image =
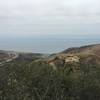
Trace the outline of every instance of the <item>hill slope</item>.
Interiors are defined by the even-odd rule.
[[[26,53],[25,54],[21,53],[18,58],[0,67],[0,100],[100,100],[100,59],[99,55],[100,47],[99,45],[89,45],[91,46],[86,46],[82,47],[69,49],[59,53],[48,56],[44,56],[40,54],[36,54]]]
[[[89,64],[87,63],[96,64],[100,64],[100,44],[95,44],[97,45],[91,45],[85,46],[74,48],[70,48],[59,53],[52,55],[51,55],[48,57],[47,58],[38,60],[37,62],[40,61],[38,62],[43,62],[50,65],[54,67],[54,69],[57,69],[57,66],[61,65],[62,66],[66,65],[67,64],[77,64],[83,62]]]

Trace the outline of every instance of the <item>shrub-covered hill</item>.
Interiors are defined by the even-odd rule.
[[[52,68],[50,65],[33,62],[28,62],[15,61],[11,63],[6,65],[2,68],[0,70],[0,100],[100,100],[100,66],[98,65],[89,64],[85,63],[81,63],[77,65],[68,64],[64,66],[59,66],[59,70],[56,71],[52,69]],[[80,70],[74,71],[71,69],[76,67],[80,67]]]
[[[44,59],[44,57],[42,60],[38,58],[34,58],[33,60],[19,59],[20,60],[17,59],[4,65],[5,66],[0,67],[0,100],[100,100],[100,66],[99,62],[100,60],[98,56],[99,55],[88,55],[82,56],[70,53],[72,54],[70,56],[66,54],[57,54],[52,57],[51,56]],[[53,61],[54,65],[51,64],[51,61]],[[75,58],[74,60],[74,62],[72,58]],[[75,59],[78,59],[76,63],[76,61]],[[63,64],[62,62],[63,60]],[[56,71],[55,69],[56,67]]]

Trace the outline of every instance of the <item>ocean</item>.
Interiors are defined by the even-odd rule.
[[[16,37],[12,38],[11,36],[11,38],[9,37],[1,38],[0,36],[0,50],[8,50],[22,52],[27,52],[40,53],[44,53],[48,54],[60,52],[68,48],[72,47],[76,47],[92,44],[96,44],[100,43],[100,36],[96,35],[97,36],[93,35],[90,35],[86,36],[88,35],[84,36],[86,35],[81,36],[83,35],[77,36],[73,36],[69,35],[71,36],[63,35],[48,35],[44,36],[39,36],[23,37]]]

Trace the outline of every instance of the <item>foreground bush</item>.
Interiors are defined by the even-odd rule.
[[[79,68],[80,66],[80,70],[75,72],[71,71],[70,72],[70,67],[74,67],[78,65],[73,65],[59,66],[61,67],[60,70],[56,71],[53,70],[51,66],[45,64],[30,62],[23,61],[23,62],[16,61],[6,65],[0,69],[0,100],[100,100],[100,76],[99,65],[92,65],[80,63]]]

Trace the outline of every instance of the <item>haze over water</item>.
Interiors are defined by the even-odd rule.
[[[81,36],[83,35],[79,36],[75,36],[61,35],[45,35],[43,36],[26,37],[15,37],[13,38],[7,37],[3,39],[4,38],[0,38],[0,49],[3,50],[12,50],[22,52],[26,52],[41,53],[53,53],[60,52],[70,47],[76,47],[85,45],[94,44],[100,43],[100,37],[98,36],[91,35],[87,36],[88,35],[84,36],[85,35]]]

